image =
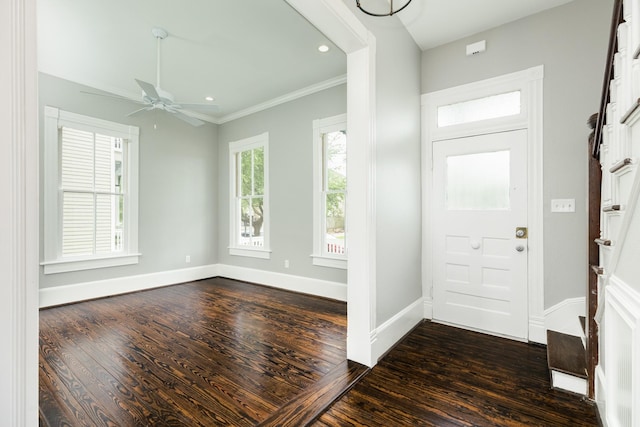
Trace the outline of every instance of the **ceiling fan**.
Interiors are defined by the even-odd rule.
[[[145,106],[126,115],[127,117],[144,112],[154,110],[161,110],[171,114],[193,126],[200,126],[204,124],[204,121],[186,114],[190,110],[194,110],[201,111],[205,113],[211,113],[219,111],[219,106],[212,104],[184,103],[179,103],[175,102],[172,94],[160,87],[160,61],[161,51],[160,47],[161,41],[168,36],[168,32],[162,28],[152,28],[152,34],[157,38],[157,56],[156,79],[156,85],[138,79],[134,79],[142,90],[142,101],[133,101]],[[130,100],[120,96],[106,95],[117,98]],[[87,92],[94,95],[98,94]]]

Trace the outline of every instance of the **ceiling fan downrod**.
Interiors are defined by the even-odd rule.
[[[159,27],[152,28],[152,33],[157,40],[157,64],[156,71],[157,69],[156,82],[156,87],[159,88],[160,86],[160,71],[161,53],[161,49],[160,45],[162,40],[168,36],[168,32],[164,29]]]

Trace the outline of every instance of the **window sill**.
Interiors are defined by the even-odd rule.
[[[41,263],[44,268],[44,274],[52,274],[76,271],[95,269],[119,266],[138,264],[141,254],[138,253],[134,254],[130,254],[114,256],[110,256],[99,258],[88,258],[69,260],[62,260],[50,261]]]
[[[263,259],[270,259],[271,255],[271,251],[264,249],[249,249],[245,248],[229,247],[229,254],[235,256],[239,256],[256,258]]]
[[[336,258],[318,255],[311,255],[313,265],[318,266],[333,268],[342,269],[347,270],[347,259],[343,258]]]

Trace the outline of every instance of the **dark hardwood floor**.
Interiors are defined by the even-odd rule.
[[[439,426],[597,426],[595,406],[574,395],[550,388],[544,347],[506,340],[424,321],[368,373],[365,367],[346,360],[346,304],[225,279],[218,278],[43,310],[40,314],[40,425],[49,426],[285,426]],[[344,391],[349,390],[324,413],[325,407]]]
[[[198,426],[251,426],[265,420],[346,359],[346,304],[230,280],[217,278],[192,283],[42,310],[40,314],[40,404],[41,424],[51,426]]]
[[[598,425],[595,406],[574,394],[551,389],[547,367],[545,347],[517,342],[429,322],[423,322],[375,366],[368,375],[339,400],[314,423],[313,427],[336,426],[530,426],[570,427]]]

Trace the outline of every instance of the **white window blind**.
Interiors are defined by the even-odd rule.
[[[122,251],[122,224],[116,220],[124,215],[124,195],[120,192],[122,187],[115,184],[122,178],[122,139],[66,127],[61,128],[61,185],[63,197],[62,236],[62,250],[63,256],[102,254]]]
[[[44,206],[45,258],[42,264],[46,274],[131,264],[138,263],[137,238],[138,210],[138,128],[68,112],[51,107],[45,107],[44,191],[45,195]]]

